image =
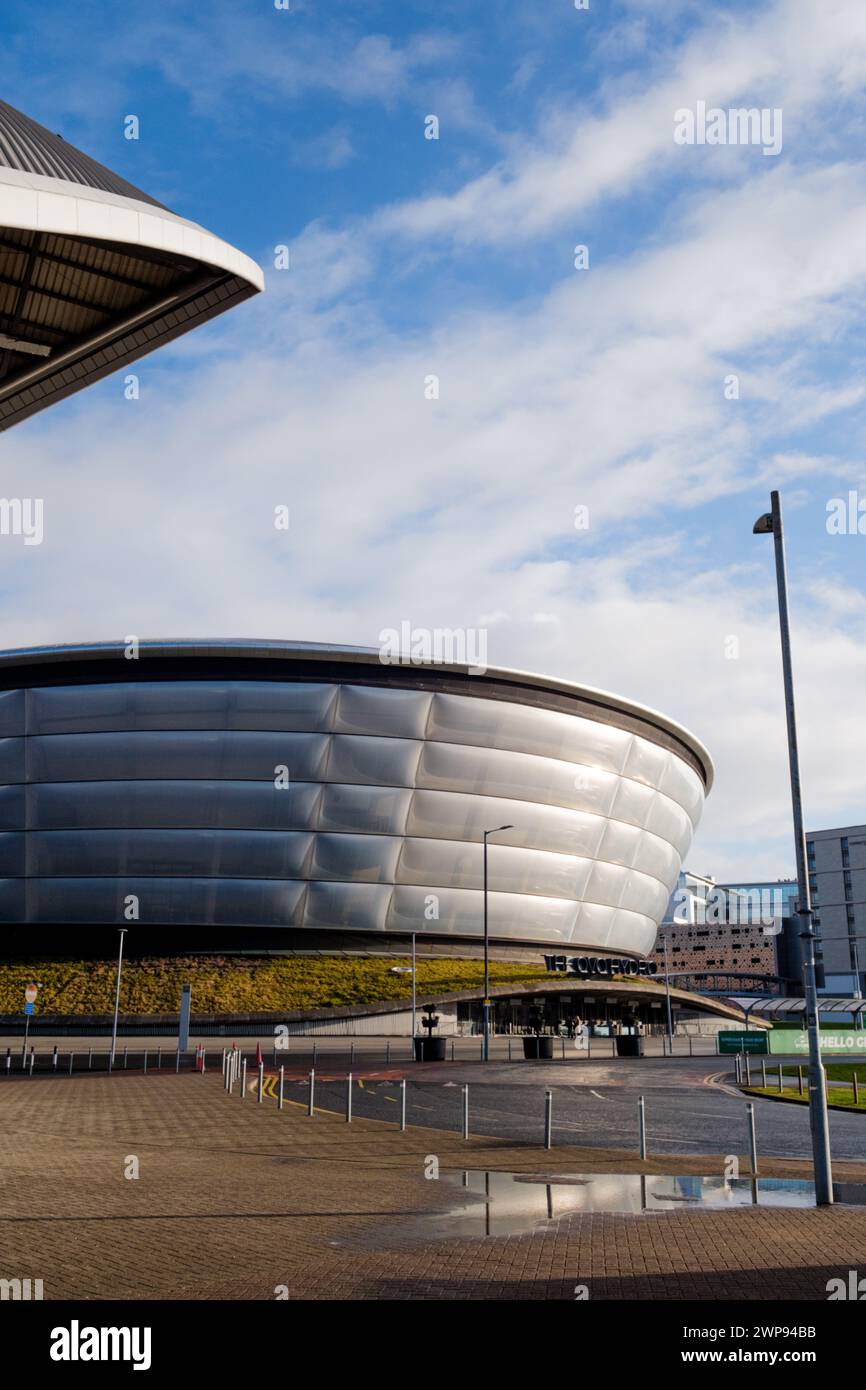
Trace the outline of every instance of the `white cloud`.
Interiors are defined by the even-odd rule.
[[[382,215],[383,229],[420,239],[449,237],[462,244],[501,244],[535,238],[571,221],[603,197],[619,196],[648,181],[676,173],[701,177],[744,178],[761,152],[739,148],[679,147],[673,142],[674,112],[702,99],[716,106],[752,105],[783,108],[786,143],[794,142],[802,153],[839,130],[832,114],[820,112],[831,86],[837,100],[858,92],[866,78],[866,21],[861,0],[827,0],[818,7],[810,0],[778,0],[740,23],[723,13],[706,11],[704,25],[680,47],[670,47],[653,86],[636,81],[633,75],[608,86],[603,114],[582,107],[545,114],[545,127],[519,142],[508,159],[455,192],[424,197],[387,209]]]

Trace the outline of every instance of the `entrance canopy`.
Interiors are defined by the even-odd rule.
[[[802,1014],[806,1012],[806,1000],[801,997],[765,998],[759,999],[728,996],[730,1002],[743,1009],[747,1015],[759,1014],[763,1016],[788,1016]],[[866,1011],[866,998],[818,997],[818,1012],[829,1014],[847,1013],[862,1016]]]
[[[260,291],[264,284],[260,268],[245,255],[193,223],[173,214],[158,202],[14,108],[0,101],[0,431],[9,427],[137,359]]]

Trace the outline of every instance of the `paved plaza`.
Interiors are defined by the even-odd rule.
[[[0,1252],[0,1277],[42,1279],[46,1299],[277,1299],[574,1299],[576,1286],[586,1285],[589,1298],[824,1299],[827,1280],[851,1269],[866,1270],[866,1207],[838,1206],[830,1210],[754,1208],[725,1211],[678,1211],[640,1216],[581,1214],[561,1219],[553,1228],[519,1235],[452,1239],[431,1236],[429,1225],[461,1202],[456,1187],[424,1178],[432,1154],[444,1173],[470,1168],[541,1174],[624,1172],[714,1174],[721,1171],[720,1155],[651,1158],[643,1166],[633,1152],[558,1146],[554,1156],[537,1146],[455,1134],[356,1117],[350,1126],[340,1115],[320,1111],[310,1120],[303,1105],[226,1096],[218,1072],[205,1075],[125,1075],[11,1079],[0,1084]],[[809,1176],[803,1161],[777,1160],[761,1166],[766,1176]],[[839,1164],[837,1177],[865,1180],[866,1164]]]

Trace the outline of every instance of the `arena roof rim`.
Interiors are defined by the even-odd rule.
[[[303,661],[365,666],[422,677],[455,676],[477,682],[481,696],[486,685],[494,687],[497,683],[581,701],[653,726],[690,752],[689,765],[696,761],[708,794],[714,779],[714,764],[706,747],[690,730],[653,708],[595,687],[514,668],[488,666],[483,672],[462,663],[403,661],[391,664],[381,662],[379,648],[275,639],[271,641],[252,639],[152,639],[138,642],[141,657],[162,660],[230,659],[244,661]],[[40,666],[61,666],[66,663],[130,662],[125,658],[126,642],[100,642],[49,645],[0,651],[0,673]],[[141,675],[140,669],[129,672],[129,680]]]

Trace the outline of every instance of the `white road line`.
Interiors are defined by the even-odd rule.
[[[594,1090],[591,1090],[591,1094],[596,1097],[600,1100],[604,1100],[607,1099]]]

